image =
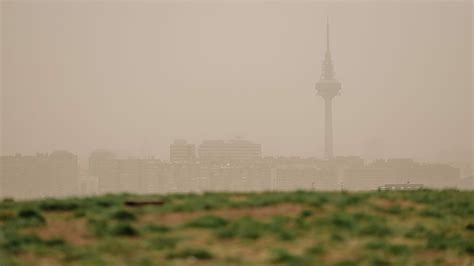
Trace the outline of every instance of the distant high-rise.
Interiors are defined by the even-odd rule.
[[[324,60],[322,64],[322,71],[320,79],[316,85],[317,94],[322,97],[325,101],[325,157],[329,159],[333,157],[333,150],[332,115],[332,99],[337,95],[338,95],[341,88],[341,83],[335,79],[335,73],[333,64],[331,56],[329,38],[330,33],[329,28],[329,22],[327,22],[327,47]]]
[[[187,143],[185,140],[175,140],[175,142],[174,143],[170,145],[170,161],[175,162],[190,162],[194,160],[195,158],[195,146],[196,145]]]
[[[199,159],[203,161],[240,161],[244,160],[255,159],[261,156],[261,146],[262,145],[245,140],[236,139],[236,140],[223,141],[221,140],[207,140],[203,141],[203,143],[199,145],[198,151],[199,155]]]

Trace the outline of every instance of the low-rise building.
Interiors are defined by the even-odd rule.
[[[0,159],[0,185],[2,197],[27,198],[73,195],[77,193],[78,183],[78,160],[76,155],[66,151],[55,151],[49,154],[45,153],[39,153],[35,155],[23,155],[19,154],[11,156],[1,156]]]

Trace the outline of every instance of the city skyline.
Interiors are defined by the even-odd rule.
[[[193,154],[194,145],[179,140],[170,145],[170,162],[151,157],[140,158],[119,156],[113,152],[100,150],[92,152],[88,158],[88,167],[81,167],[75,154],[65,151],[27,155],[0,156],[0,197],[12,197],[16,199],[55,197],[82,196],[109,193],[182,193],[212,191],[267,191],[308,190],[331,191],[337,190],[358,191],[368,191],[380,189],[417,189],[422,188],[435,189],[448,188],[464,190],[472,189],[473,184],[472,168],[468,165],[417,162],[411,159],[403,158],[379,159],[372,162],[356,156],[335,156],[329,159],[290,157],[263,157],[256,155],[259,144],[241,140],[219,141],[204,141],[199,147],[198,157]]]
[[[239,135],[263,144],[263,155],[321,157],[324,152],[324,104],[314,97],[314,85],[325,44],[324,35],[327,14],[331,17],[332,35],[339,76],[348,87],[334,105],[334,135],[337,154],[370,157],[405,157],[432,160],[445,153],[467,153],[472,150],[472,95],[470,85],[471,30],[469,9],[462,3],[371,4],[367,3],[330,5],[321,3],[273,4],[118,4],[111,5],[94,3],[76,5],[43,3],[29,6],[4,1],[2,10],[2,154],[29,154],[61,149],[73,151],[83,158],[92,150],[105,148],[124,151],[130,154],[148,153],[160,158],[168,158],[168,144],[177,137],[196,142],[202,139],[228,139]],[[61,31],[55,21],[62,21],[68,31]]]
[[[206,0],[93,1],[0,0],[0,265],[303,265],[467,265],[474,261],[474,52],[474,1],[458,1],[328,1],[210,1]]]

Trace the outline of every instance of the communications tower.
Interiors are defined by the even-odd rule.
[[[324,60],[322,64],[322,70],[321,74],[320,79],[316,84],[317,94],[323,98],[325,103],[325,157],[330,160],[333,156],[333,139],[332,116],[332,101],[335,96],[338,95],[341,88],[341,84],[335,77],[334,67],[331,56],[330,47],[330,33],[329,22],[327,22],[326,33],[326,39],[327,46]]]

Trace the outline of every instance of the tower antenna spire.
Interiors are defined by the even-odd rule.
[[[327,30],[326,28],[327,32],[327,51],[330,51],[330,34],[329,21],[329,17],[327,17]]]

